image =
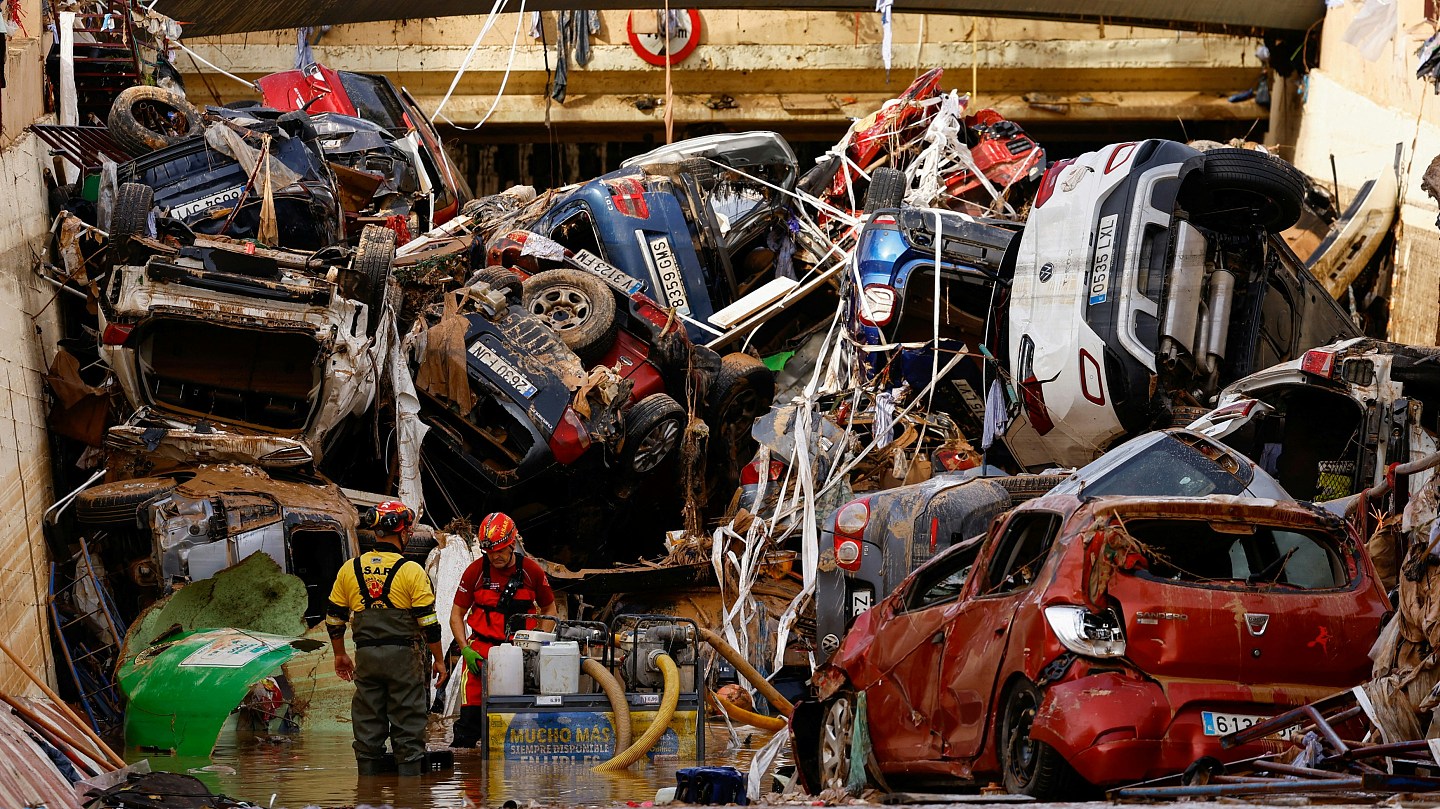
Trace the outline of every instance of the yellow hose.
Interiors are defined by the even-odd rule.
[[[788,719],[792,714],[795,707],[787,700],[732,646],[720,636],[707,628],[701,627],[700,632],[702,637],[729,662],[736,668],[737,672],[746,678],[766,700],[773,707]]]
[[[725,699],[714,693],[707,690],[706,694],[707,700],[711,702],[732,720],[742,724],[750,725],[767,731],[776,732],[787,727],[788,723],[784,718],[764,716],[748,710]]]
[[[602,687],[611,704],[616,732],[616,750],[624,750],[630,746],[632,739],[632,729],[628,701],[623,687],[615,676],[596,660],[588,657],[582,660],[581,670],[592,677]]]
[[[667,729],[675,712],[679,698],[679,674],[677,666],[668,655],[662,653],[657,655],[656,661],[663,677],[663,693],[661,703],[652,722],[639,739],[611,759],[592,768],[596,772],[610,772],[627,768],[644,756],[660,739]]]

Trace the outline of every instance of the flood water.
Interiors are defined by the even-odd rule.
[[[675,770],[698,764],[692,759],[637,763],[626,771],[609,775],[589,771],[595,762],[518,762],[483,758],[478,750],[456,750],[454,771],[401,779],[394,775],[358,777],[348,731],[318,730],[282,737],[230,732],[227,727],[210,759],[130,754],[131,761],[148,757],[152,770],[187,772],[200,778],[216,792],[264,806],[298,808],[310,806],[333,807],[388,804],[398,809],[440,807],[497,806],[512,798],[523,807],[532,801],[550,806],[613,805],[653,800],[659,788],[675,785]],[[723,721],[712,720],[706,730],[706,765],[731,765],[747,772],[751,756],[769,740],[770,733],[745,726],[736,728],[734,744]],[[432,725],[431,749],[444,747],[444,730]]]

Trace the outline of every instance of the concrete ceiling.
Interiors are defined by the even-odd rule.
[[[1142,25],[1198,31],[1244,33],[1259,29],[1303,31],[1324,17],[1324,0],[1095,0],[895,0],[894,11],[1036,19]],[[159,0],[155,9],[185,24],[185,37],[351,23],[482,14],[488,10],[482,0],[409,0],[401,4],[390,0]],[[689,0],[687,7],[874,12],[875,0]],[[601,9],[655,8],[663,5],[652,0],[603,0],[578,3],[574,0],[526,0],[526,10],[560,10],[581,7]],[[505,0],[504,12],[519,10],[519,0]]]

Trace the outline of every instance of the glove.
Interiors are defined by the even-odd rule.
[[[461,647],[461,656],[467,669],[476,676],[480,675],[481,663],[484,659],[479,652],[467,645]]]

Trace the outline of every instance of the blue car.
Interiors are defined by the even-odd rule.
[[[857,361],[866,380],[881,377],[888,388],[907,383],[917,393],[928,384],[934,368],[935,326],[938,273],[940,365],[948,363],[950,353],[966,348],[976,354],[980,345],[998,346],[1018,224],[984,221],[959,213],[937,209],[899,208],[876,210],[863,227],[855,253],[855,274],[847,278],[847,320],[849,331],[861,353]],[[980,360],[964,359],[949,376],[956,384],[937,387],[936,396],[959,396],[952,411],[962,422],[983,418],[984,378]]]
[[[731,305],[768,284],[790,285],[782,257],[795,244],[789,228],[789,200],[798,176],[797,162],[788,144],[776,133],[755,132],[706,137],[680,142],[628,160],[620,169],[571,188],[531,222],[517,222],[519,226],[553,240],[573,252],[579,264],[603,274],[610,266],[641,282],[639,291],[678,312],[693,342],[717,347],[738,337],[731,328],[741,321]],[[487,264],[504,264],[501,255],[510,246],[502,239],[488,247]]]

